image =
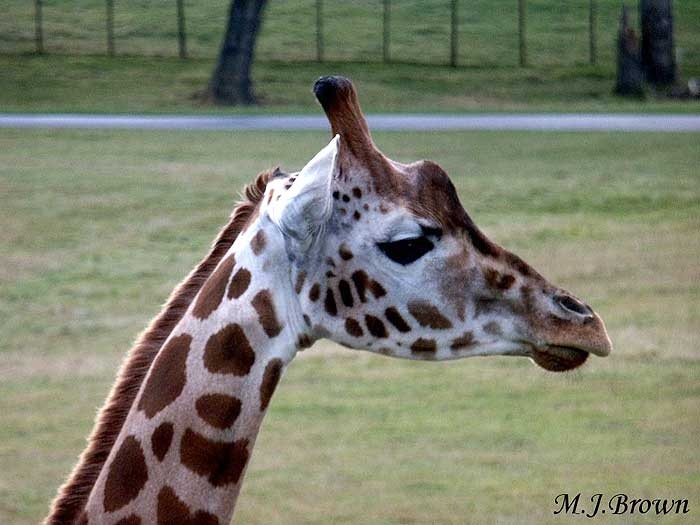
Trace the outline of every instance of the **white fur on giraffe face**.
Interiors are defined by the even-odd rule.
[[[303,285],[298,294],[299,310],[305,317],[311,338],[328,338],[346,346],[410,359],[443,360],[480,355],[530,355],[534,347],[546,345],[546,340],[533,327],[533,313],[526,311],[525,296],[529,294],[530,308],[547,313],[546,304],[555,289],[534,272],[533,278],[510,265],[509,253],[493,245],[497,255],[491,256],[473,245],[469,233],[456,230],[444,232],[434,216],[416,213],[417,206],[399,193],[394,197],[378,190],[372,172],[354,159],[339,162],[338,136],[296,176],[290,176],[291,184],[280,180],[273,191],[283,193],[273,200],[268,212],[284,239],[292,276],[303,274]],[[408,263],[397,263],[379,248],[382,244],[425,236],[425,230],[441,232],[437,238],[431,237],[432,249]],[[420,170],[434,165],[422,163],[407,166],[392,162],[394,169]],[[293,206],[293,199],[303,195],[303,206]],[[297,241],[306,234],[303,251]],[[413,176],[407,175],[405,183],[410,184]],[[305,191],[310,184],[314,191]]]

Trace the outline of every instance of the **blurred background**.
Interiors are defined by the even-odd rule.
[[[264,111],[306,111],[316,108],[308,94],[309,78],[339,70],[364,83],[365,108],[376,111],[605,110],[641,110],[697,111],[699,105],[648,97],[646,103],[613,97],[617,58],[621,3],[616,0],[512,0],[480,1],[448,0],[365,0],[353,3],[323,0],[277,1],[265,6],[255,44],[255,61],[251,76]],[[7,111],[189,112],[214,110],[202,101],[224,34],[231,2],[224,0],[142,2],[138,0],[4,0],[0,28],[0,105]],[[700,75],[700,4],[693,0],[676,0],[673,4],[673,53],[679,86]],[[627,6],[632,27],[641,41],[640,2],[630,1]]]
[[[406,162],[428,157],[449,173],[468,212],[492,239],[519,254],[552,281],[586,299],[606,321],[616,349],[608,359],[591,359],[582,370],[562,375],[546,373],[525,359],[495,358],[443,363],[413,363],[342,349],[324,340],[300,355],[283,378],[260,434],[234,520],[239,523],[358,523],[566,523],[569,517],[553,514],[558,493],[625,493],[631,497],[689,499],[688,515],[596,517],[596,523],[695,523],[700,502],[700,198],[700,153],[698,132],[639,131],[483,130],[374,132],[375,141],[389,157]],[[651,1],[629,2],[627,24],[620,32],[621,4],[616,0],[273,1],[260,10],[249,70],[239,59],[235,90],[215,89],[225,38],[241,30],[226,0],[144,2],[135,0],[2,0],[0,23],[0,114],[75,113],[169,115],[322,115],[310,91],[318,75],[342,74],[352,78],[367,113],[482,114],[591,114],[700,118],[692,80],[700,76],[700,1],[678,0],[672,3],[672,27],[659,32],[673,42],[665,62],[671,81],[649,80],[642,12]],[[0,524],[35,524],[75,462],[127,349],[173,288],[203,255],[246,184],[267,167],[297,170],[329,140],[323,131],[223,131],[24,128],[2,123],[0,133]],[[628,97],[614,94],[622,79],[618,64],[627,64],[623,77],[634,87]],[[241,88],[251,99],[236,98]]]

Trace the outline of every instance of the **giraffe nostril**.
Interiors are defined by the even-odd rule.
[[[570,312],[583,316],[592,316],[593,313],[590,307],[578,300],[570,296],[566,295],[557,295],[554,299],[560,307]]]

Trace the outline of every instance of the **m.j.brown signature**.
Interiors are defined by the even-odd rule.
[[[552,514],[577,515],[583,515],[589,519],[603,514],[614,515],[646,515],[687,514],[689,510],[688,499],[665,499],[657,498],[653,499],[639,498],[633,498],[623,493],[618,493],[611,496],[600,493],[594,494],[587,498],[580,493],[573,494],[561,493],[554,498],[555,509]]]

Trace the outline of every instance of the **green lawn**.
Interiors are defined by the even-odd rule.
[[[197,95],[206,88],[213,61],[208,59],[181,61],[175,58],[125,57],[110,59],[106,57],[20,56],[0,55],[0,112],[193,113],[319,113],[319,107],[310,91],[313,81],[321,75],[332,73],[348,76],[357,85],[364,110],[372,112],[473,112],[496,111],[653,112],[700,113],[700,100],[689,101],[649,98],[645,101],[623,99],[612,94],[614,72],[611,68],[585,66],[528,68],[500,67],[451,67],[401,64],[308,63],[259,62],[254,68],[253,79],[262,105],[258,107],[219,107],[203,104]],[[693,70],[700,77],[700,66]]]
[[[571,65],[588,63],[588,28],[589,0],[529,0],[527,12],[527,38],[530,62],[537,65]],[[509,66],[518,64],[518,4],[512,0],[458,0],[459,62],[464,65]],[[392,2],[390,16],[390,55],[393,60],[445,64],[449,61],[450,37],[450,0],[402,0]],[[382,61],[382,0],[363,0],[348,2],[325,0],[323,4],[323,36],[326,58],[330,60]],[[115,42],[117,54],[177,56],[177,30],[175,2],[144,2],[140,0],[119,0],[115,5]],[[100,54],[106,52],[105,0],[75,0],[67,4],[60,0],[43,0],[43,17],[46,50],[56,53]],[[259,42],[259,56],[266,60],[316,60],[316,0],[276,0],[267,6]],[[218,51],[230,0],[185,0],[189,50],[193,57],[212,57]],[[4,0],[0,27],[0,52],[20,53],[34,50],[34,5],[26,0]],[[700,6],[696,0],[674,0],[676,42],[682,64],[700,65]],[[611,65],[615,62],[615,40],[621,4],[618,0],[597,0],[599,59],[602,64]],[[636,20],[635,2],[630,2],[632,20]]]
[[[496,358],[444,363],[402,362],[321,343],[302,354],[282,381],[263,427],[236,514],[239,523],[504,523],[561,524],[568,519],[552,514],[558,493],[626,493],[633,497],[689,498],[691,515],[664,518],[664,523],[692,523],[700,502],[700,460],[696,443],[700,427],[700,182],[697,134],[483,133],[377,134],[375,138],[387,153],[400,160],[432,157],[450,172],[467,208],[492,238],[516,251],[554,281],[587,299],[606,320],[616,349],[608,359],[594,359],[580,372],[563,375],[547,374],[524,359]],[[277,164],[293,170],[318,151],[328,137],[318,133],[61,132],[0,130],[0,477],[0,524],[35,524],[80,451],[97,407],[103,402],[124,352],[176,283],[204,253],[244,183],[262,169]]]
[[[529,68],[518,68],[517,3],[513,0],[459,0],[459,68],[445,67],[449,57],[449,0],[402,0],[391,4],[391,64],[381,64],[381,0],[324,1],[325,63],[316,63],[315,0],[278,0],[269,3],[258,45],[258,60],[253,73],[263,108],[253,111],[306,112],[316,110],[309,92],[311,81],[322,74],[343,73],[358,82],[365,106],[372,111],[630,111],[700,112],[700,101],[685,102],[656,99],[651,93],[646,102],[620,100],[612,95],[615,76],[615,43],[620,5],[619,0],[598,0],[599,65],[588,66],[588,0],[529,0],[528,5]],[[56,0],[44,0],[44,32],[48,57],[34,57],[33,3],[25,0],[4,0],[0,28],[0,111],[155,112],[231,112],[202,104],[196,94],[205,89],[224,28],[228,0],[185,1],[191,60],[178,60],[174,2],[117,1],[115,10],[117,58],[105,58],[105,0],[80,0],[67,3]],[[700,3],[695,0],[674,1],[676,45],[682,80],[700,76]]]

